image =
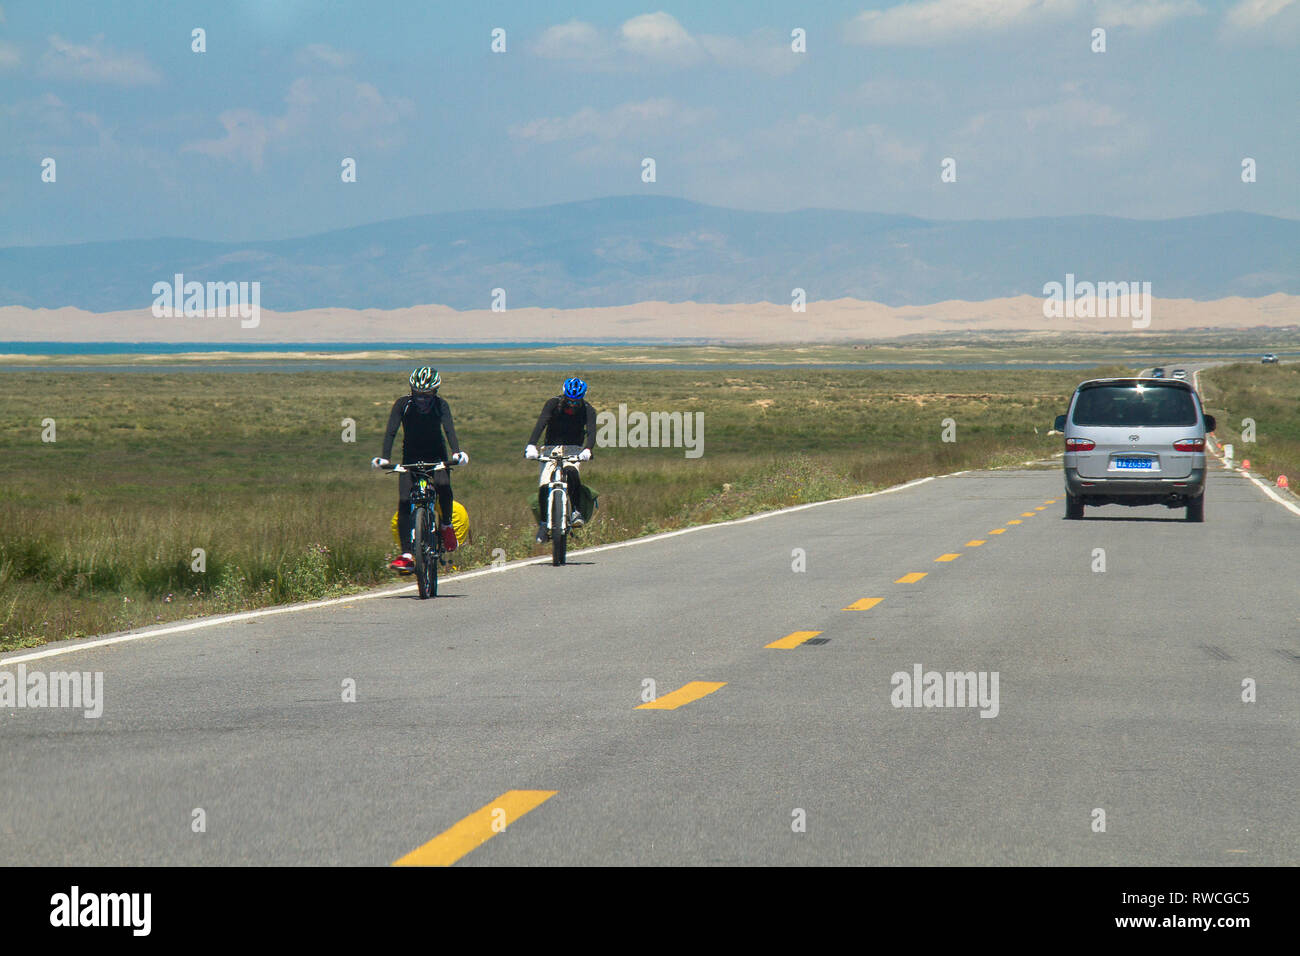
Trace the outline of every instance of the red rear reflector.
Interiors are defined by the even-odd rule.
[[[1076,451],[1088,451],[1095,449],[1095,442],[1087,439],[1075,438],[1066,438],[1065,447],[1067,452]]]
[[[1205,439],[1186,439],[1177,441],[1173,443],[1173,447],[1176,451],[1185,452],[1203,452],[1205,449]]]

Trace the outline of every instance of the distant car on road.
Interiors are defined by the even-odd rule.
[[[1186,381],[1165,380],[1155,384],[1150,378],[1096,379],[1078,385],[1066,414],[1057,417],[1053,428],[1065,434],[1066,519],[1082,519],[1085,507],[1112,504],[1135,506],[1162,504],[1170,508],[1186,508],[1186,521],[1203,522],[1206,467],[1205,451],[1206,435],[1216,429],[1215,417],[1205,414],[1196,391]]]
[[[1187,379],[1186,371],[1179,367],[1172,372],[1172,379],[1183,380]]]
[[[1273,353],[1269,353],[1264,355],[1261,359],[1261,364],[1278,364],[1279,360],[1276,354]]]
[[[1165,377],[1165,369],[1162,367],[1156,367],[1152,369],[1150,377],[1162,379]]]

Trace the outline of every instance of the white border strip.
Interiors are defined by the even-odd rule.
[[[1272,487],[1252,473],[1239,466],[1230,466],[1224,465],[1227,470],[1236,472],[1246,478],[1263,491],[1265,495],[1295,514],[1300,517],[1300,507],[1278,494]],[[1198,367],[1193,374],[1193,384],[1199,396],[1200,390],[1199,375],[1202,369]],[[1222,461],[1224,460],[1222,454],[1216,452],[1216,456]],[[1213,444],[1220,445],[1216,438]]]
[[[348,596],[203,618],[175,625],[167,625],[105,637],[88,639],[59,647],[18,654],[0,659],[0,667],[153,637],[159,637],[282,614],[334,606],[416,591],[416,584],[399,587],[363,592]],[[878,491],[802,504],[725,521],[705,524],[573,551],[573,555],[593,554],[676,537],[709,529],[741,524],[839,502],[859,500],[900,491],[938,479],[969,474],[970,469],[938,476],[928,476]],[[479,569],[449,576],[447,580],[460,581],[549,562],[551,557],[538,557],[520,560],[499,566]]]
[[[1300,508],[1294,503],[1283,498],[1270,486],[1258,478],[1253,474],[1245,471],[1239,468],[1234,468],[1237,471],[1257,486],[1269,497],[1289,510],[1296,515],[1300,515]]]

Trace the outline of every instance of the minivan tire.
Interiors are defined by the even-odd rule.
[[[1186,507],[1186,521],[1199,523],[1204,521],[1204,502],[1205,496],[1203,492],[1202,494],[1193,499],[1189,500]]]
[[[1084,505],[1081,498],[1067,493],[1066,498],[1066,520],[1078,520],[1083,518],[1084,514]]]

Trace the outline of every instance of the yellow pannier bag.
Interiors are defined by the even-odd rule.
[[[470,526],[468,512],[459,500],[453,500],[453,508],[452,523],[457,539],[458,545],[465,545],[470,539]],[[391,528],[395,543],[400,549],[401,543],[398,534],[398,512],[394,511],[391,521]]]

